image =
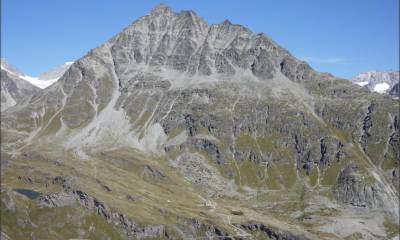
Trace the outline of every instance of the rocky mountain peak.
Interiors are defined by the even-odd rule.
[[[149,14],[152,15],[158,15],[167,14],[171,14],[172,12],[171,8],[164,4],[160,4],[158,5],[152,9],[151,13]]]
[[[227,19],[225,19],[222,24],[225,25],[232,25],[232,23]]]
[[[282,61],[290,61],[292,72],[299,61],[293,57],[284,49],[263,34],[256,34],[241,25],[233,24],[228,20],[218,24],[209,24],[202,18],[192,11],[183,11],[176,13],[165,5],[159,5],[148,15],[141,18],[111,40],[110,44],[116,67],[118,72],[126,72],[130,69],[142,64],[160,69],[176,71],[190,75],[213,76],[219,78],[218,75],[233,76],[238,73],[249,71],[256,77],[264,80],[273,78]],[[284,66],[288,68],[288,63]]]
[[[329,239],[333,238],[391,239],[393,234],[386,226],[398,227],[399,139],[398,102],[388,97],[366,91],[348,81],[314,71],[307,63],[298,60],[266,35],[254,33],[242,26],[225,22],[211,25],[191,11],[174,12],[162,5],[136,21],[108,42],[93,50],[70,66],[58,82],[2,114],[2,164],[4,186],[10,191],[22,187],[44,191],[40,203],[46,208],[70,207],[78,211],[82,208],[104,220],[106,224],[96,225],[96,231],[106,226],[118,226],[125,239],[217,239],[259,239]],[[63,237],[55,235],[62,225],[49,222],[46,214],[40,216],[41,222],[27,214],[26,218],[20,217],[33,202],[11,201],[6,206],[17,204],[10,218],[17,219],[7,225],[10,230],[20,222],[31,222],[39,227],[27,229],[54,234],[47,238],[35,235],[37,239],[58,239]],[[82,235],[73,235],[93,239],[114,239],[119,237]],[[12,239],[28,239],[34,236],[29,232]],[[78,227],[70,227],[80,230],[84,220],[77,219]],[[54,189],[61,192],[47,194]],[[60,218],[65,219],[65,208]]]

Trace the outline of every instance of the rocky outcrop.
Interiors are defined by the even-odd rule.
[[[141,175],[142,177],[151,179],[156,180],[163,180],[167,177],[162,172],[155,168],[149,165],[145,165],[143,168]]]
[[[283,58],[279,65],[280,67],[281,72],[287,77],[293,81],[298,82],[302,82],[308,79],[312,78],[312,76],[316,74],[306,62],[300,62],[288,56]]]
[[[218,146],[209,140],[205,139],[193,139],[193,145],[200,150],[202,150],[206,152],[216,163],[220,165],[225,163],[225,161],[222,157]]]
[[[391,89],[390,88],[389,95],[393,97],[394,98],[399,99],[400,97],[400,83],[396,83]]]
[[[76,194],[62,193],[52,193],[44,195],[40,199],[40,203],[42,206],[49,207],[56,207],[71,206],[75,204],[77,199],[75,195]]]
[[[42,196],[39,200],[41,205],[45,207],[59,207],[72,206],[76,204],[91,212],[95,213],[100,216],[109,221],[122,226],[125,232],[129,236],[133,236],[137,239],[142,239],[152,237],[159,237],[165,235],[165,227],[161,225],[149,225],[142,227],[137,224],[129,219],[126,215],[112,211],[108,205],[90,196],[86,193],[79,190],[75,190],[70,192],[53,193]]]
[[[350,164],[341,171],[338,177],[336,185],[334,187],[333,192],[335,197],[338,201],[343,203],[348,204],[359,207],[382,207],[384,199],[382,198],[381,193],[376,186],[368,182],[368,179],[361,174],[358,167],[354,164]]]
[[[366,115],[364,119],[363,120],[363,128],[362,126],[363,133],[361,139],[364,149],[364,150],[366,149],[367,141],[367,140],[371,135],[369,131],[369,130],[372,126],[373,125],[372,116],[374,109],[375,104],[373,103],[372,103],[368,106]]]
[[[334,138],[326,137],[325,137],[320,140],[320,155],[319,164],[324,167],[325,166],[333,164],[336,162],[340,162],[345,156],[345,152],[343,148],[344,146],[342,142]]]
[[[270,161],[271,157],[272,154],[269,154],[269,156],[265,156],[260,154],[258,151],[254,150],[250,150],[244,151],[238,150],[234,148],[231,148],[232,153],[233,151],[234,157],[236,162],[240,164],[247,160],[252,162],[258,165],[268,165]]]
[[[86,193],[78,190],[68,192],[52,193],[41,196],[39,200],[41,206],[50,208],[59,207],[73,206],[77,204],[81,207],[88,211],[96,214],[107,220],[111,224],[121,226],[128,239],[146,239],[150,238],[175,239],[177,234],[184,239],[195,239],[202,235],[206,239],[212,239],[216,237],[220,239],[232,239],[229,233],[222,230],[218,227],[211,224],[206,224],[194,219],[181,219],[186,225],[176,225],[171,228],[161,224],[151,224],[143,225],[131,220],[127,215],[120,213],[114,211],[106,204],[90,196]]]
[[[241,224],[237,226],[248,231],[255,233],[257,232],[262,234],[265,236],[261,236],[273,240],[306,240],[309,238],[302,236],[296,236],[291,233],[275,229],[267,226],[261,223],[257,223],[251,222],[249,223]]]

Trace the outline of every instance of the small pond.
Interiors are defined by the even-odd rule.
[[[16,188],[18,189],[13,189],[14,191],[27,197],[30,199],[34,199],[38,198],[41,194],[42,193],[32,190],[28,189],[24,189]]]

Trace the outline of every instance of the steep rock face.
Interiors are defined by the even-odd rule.
[[[383,203],[382,199],[379,199],[380,195],[378,192],[378,187],[368,185],[368,180],[363,175],[359,173],[356,165],[350,165],[341,171],[338,177],[337,185],[336,185],[334,190],[335,196],[341,202],[361,207],[370,207],[382,205]]]
[[[20,154],[23,162],[42,160],[54,168],[52,158],[64,159],[64,164],[56,166],[82,180],[81,188],[94,192],[96,199],[112,197],[117,203],[107,203],[112,207],[123,207],[131,218],[144,218],[152,224],[165,218],[180,225],[177,216],[208,220],[219,219],[211,224],[238,237],[249,236],[231,222],[232,217],[225,208],[232,205],[246,207],[242,217],[234,216],[237,224],[258,218],[277,228],[283,228],[281,237],[266,229],[266,234],[277,239],[296,239],[296,235],[320,237],[270,220],[265,207],[256,208],[268,201],[258,200],[274,192],[283,193],[272,201],[287,203],[287,208],[305,211],[308,199],[312,204],[320,196],[333,194],[337,197],[328,201],[364,206],[380,213],[397,215],[398,193],[393,183],[399,178],[396,169],[399,163],[398,141],[399,118],[397,102],[388,97],[366,91],[344,80],[316,72],[306,63],[296,59],[265,35],[253,33],[244,27],[225,21],[221,24],[209,25],[192,11],[172,12],[168,7],[160,6],[125,29],[109,41],[75,62],[57,82],[11,113],[5,115],[2,122],[4,150],[7,158]],[[131,203],[130,190],[147,200]],[[23,156],[25,149],[42,153],[29,159]],[[192,199],[187,203],[184,198],[201,198],[206,204],[199,204]],[[177,196],[174,192],[184,186],[185,197]],[[368,176],[370,184],[366,186],[358,176]],[[357,164],[359,172],[347,166],[351,161]],[[134,214],[128,210],[136,204],[141,204]],[[99,180],[107,182],[100,190],[96,187]],[[376,191],[376,186],[386,186],[382,191]],[[240,228],[259,229],[261,225]],[[217,204],[219,198],[228,201]],[[341,237],[349,236],[337,230]],[[300,203],[292,207],[292,201]],[[39,168],[46,173],[47,168]]]
[[[399,97],[400,99],[400,83],[396,83],[391,89],[390,88],[389,95],[393,97],[398,99]]]
[[[305,240],[308,238],[300,236],[295,236],[290,233],[286,232],[281,232],[274,229],[272,229],[268,227],[263,224],[251,222],[251,223],[242,224],[241,227],[245,229],[253,232],[257,232],[263,234],[263,235],[259,236],[262,238],[267,237],[268,239],[279,240]]]
[[[17,77],[2,69],[1,70],[1,110],[4,111],[20,102],[28,99],[40,91],[40,89],[22,79]]]
[[[149,15],[141,18],[111,40],[112,46],[111,50],[115,60],[117,73],[122,75],[126,69],[132,68],[132,64],[144,64],[152,66],[165,67],[192,75],[197,74],[206,76],[218,73],[229,75],[234,75],[236,70],[250,70],[257,76],[271,78],[280,59],[289,54],[268,38],[261,34],[255,34],[240,25],[233,25],[228,21],[210,26],[201,18],[191,11],[186,11],[176,14],[166,7],[161,7],[156,9]]]

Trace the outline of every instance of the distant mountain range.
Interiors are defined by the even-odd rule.
[[[356,84],[364,87],[371,91],[381,93],[388,94],[394,97],[399,97],[399,72],[393,71],[368,71],[368,72],[360,74],[352,78],[351,81]]]
[[[23,101],[32,96],[41,90],[27,81],[21,78],[16,74],[12,74],[9,72],[2,69],[1,70],[1,111],[6,110],[14,106],[18,103]],[[18,71],[15,69],[11,69],[16,73]]]
[[[384,94],[388,94],[394,97],[399,97],[399,72],[393,71],[377,71],[373,70],[357,75],[350,80],[355,84],[364,87],[370,91]],[[25,74],[20,70],[8,62],[3,57],[1,60],[1,69],[6,71],[14,76],[27,81],[33,85],[42,89],[46,88],[58,80],[65,72],[74,62],[72,61],[68,61],[48,71],[41,74],[37,77],[33,77]]]
[[[52,69],[47,72],[41,74],[37,77],[34,77],[27,75],[12,65],[12,64],[8,63],[6,59],[1,59],[1,69],[5,71],[14,76],[27,81],[33,85],[37,87],[42,89],[46,88],[58,80],[64,73],[73,63],[74,62],[67,62]]]

